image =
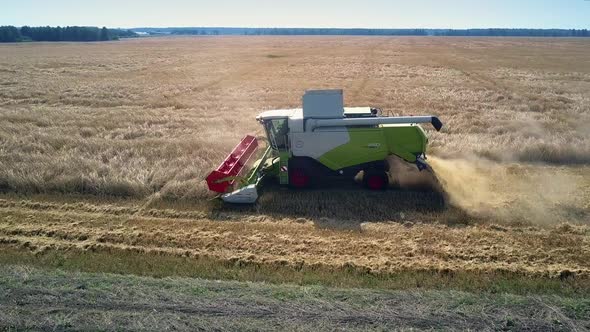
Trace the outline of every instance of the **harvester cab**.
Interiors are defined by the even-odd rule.
[[[260,113],[255,119],[264,127],[268,141],[267,147],[253,164],[249,171],[245,172],[247,164],[258,148],[258,139],[248,134],[219,166],[206,179],[210,190],[220,193],[223,201],[231,203],[254,203],[258,197],[258,188],[266,177],[276,178],[281,185],[300,189],[316,185],[331,177],[348,178],[352,179],[363,170],[363,185],[372,190],[382,190],[387,188],[389,183],[387,157],[394,154],[409,163],[413,163],[421,170],[428,168],[425,155],[428,139],[425,132],[418,124],[429,123],[438,131],[443,125],[436,116],[412,116],[398,117],[382,116],[379,109],[367,107],[344,107],[342,90],[310,90],[303,95],[303,107],[299,109],[273,110]]]

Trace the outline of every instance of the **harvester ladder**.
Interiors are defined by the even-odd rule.
[[[279,154],[279,183],[282,185],[288,185],[289,183],[289,174],[288,169],[289,165],[288,160],[289,162],[290,152],[286,150],[284,151],[280,151]]]

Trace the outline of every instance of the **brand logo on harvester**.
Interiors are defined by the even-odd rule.
[[[378,148],[382,145],[379,143],[370,143],[366,146],[369,148]]]

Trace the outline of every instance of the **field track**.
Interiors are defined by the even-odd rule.
[[[153,278],[92,273],[52,272],[26,267],[4,267],[0,268],[0,291],[5,295],[0,298],[0,329],[7,330],[160,330],[193,331],[197,330],[300,331],[306,330],[319,331],[344,330],[348,331],[421,330],[431,329],[492,331],[505,330],[560,331],[566,330],[583,331],[590,327],[590,321],[587,309],[590,301],[573,296],[526,296],[510,294],[478,294],[448,290],[377,290],[332,288],[317,286],[272,285],[265,283],[226,281],[213,281],[189,278]]]

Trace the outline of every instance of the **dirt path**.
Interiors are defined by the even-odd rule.
[[[552,296],[520,296],[504,294],[476,294],[448,291],[382,291],[326,288],[317,286],[305,287],[191,279],[159,279],[99,274],[76,273],[9,266],[0,269],[0,318],[0,329],[81,330],[93,329],[108,330],[261,330],[374,330],[413,329],[476,330],[483,331],[503,329],[556,331],[561,330],[583,330],[590,327],[587,314],[590,303],[587,299]]]

